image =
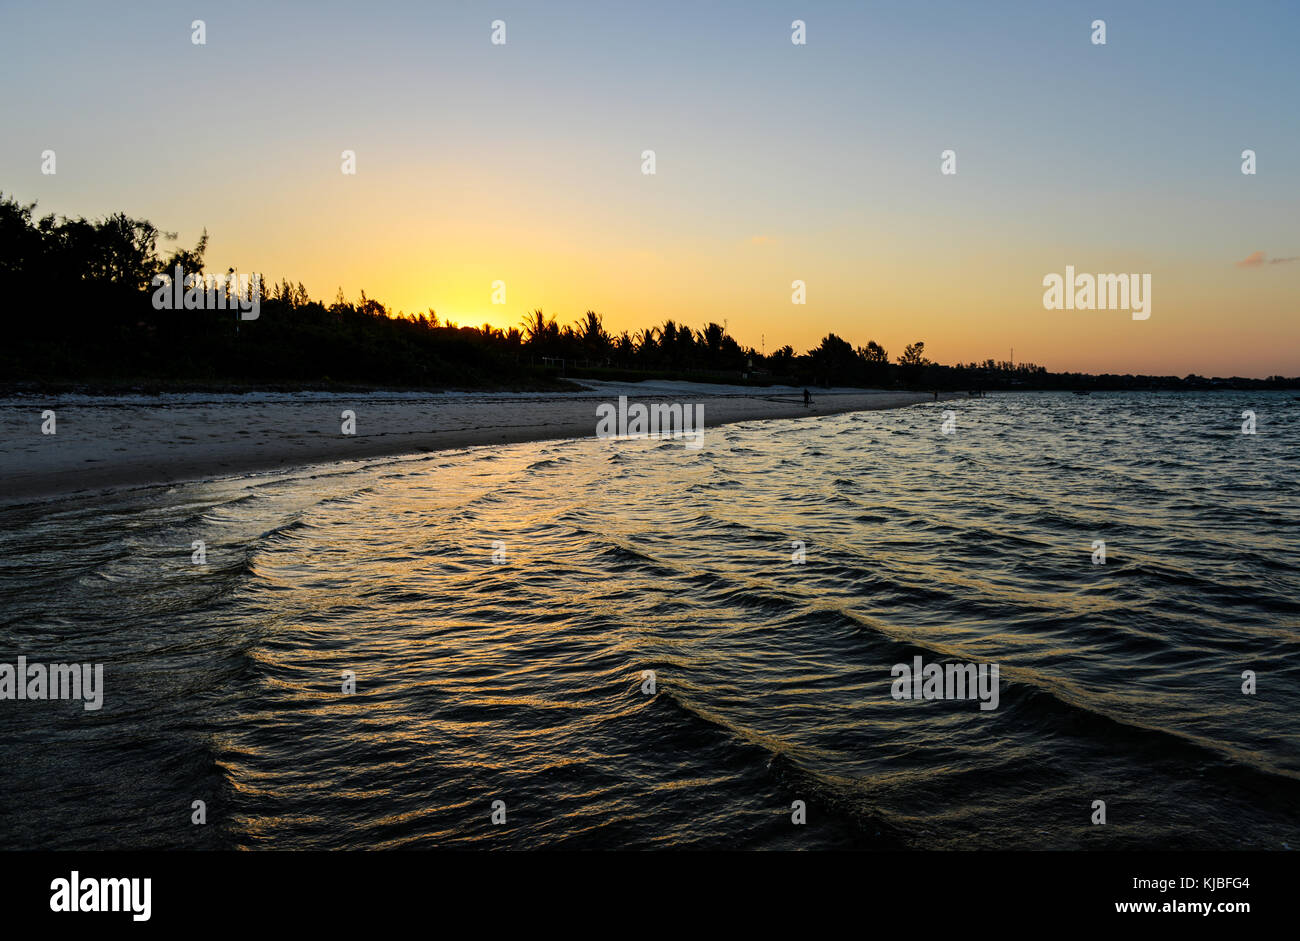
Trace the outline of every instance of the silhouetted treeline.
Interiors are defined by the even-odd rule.
[[[155,276],[203,271],[207,234],[192,248],[159,253],[159,241],[175,240],[148,222],[117,214],[98,221],[35,216],[34,207],[0,195],[0,297],[5,309],[7,341],[0,352],[0,380],[9,383],[94,383],[117,381],[156,381],[166,384],[359,384],[444,387],[544,387],[555,384],[546,371],[528,367],[499,336],[486,336],[479,330],[391,316],[382,304],[365,296],[352,303],[339,298],[329,305],[310,299],[302,284],[265,286],[256,320],[241,320],[239,309],[155,309]]]
[[[607,333],[600,314],[589,310],[573,324],[562,324],[539,309],[525,315],[517,328],[470,327],[442,321],[433,310],[409,318],[364,295],[352,302],[339,294],[331,305],[310,298],[301,283],[263,284],[258,318],[244,321],[236,309],[156,309],[157,276],[203,272],[206,232],[195,247],[160,253],[159,243],[176,239],[150,223],[118,213],[98,221],[36,216],[34,209],[0,193],[0,292],[6,315],[6,342],[0,355],[0,381],[11,384],[155,382],[168,385],[241,384],[296,386],[346,383],[383,386],[548,388],[562,377],[638,379],[650,377],[750,383],[962,390],[1300,387],[1300,379],[1219,379],[1054,374],[1037,365],[991,361],[946,367],[929,361],[919,340],[894,358],[875,340],[857,348],[832,332],[815,348],[798,354],[788,345],[768,354],[741,346],[716,322],[695,330],[673,319],[633,332]]]

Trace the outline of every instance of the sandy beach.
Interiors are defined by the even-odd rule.
[[[569,393],[417,393],[413,392],[196,394],[100,397],[79,395],[23,396],[0,401],[3,442],[0,446],[0,500],[21,502],[110,489],[222,477],[327,462],[516,442],[594,436],[597,406],[626,394],[631,402],[703,404],[706,429],[734,422],[802,417],[904,406],[933,400],[933,394],[842,389],[816,390],[811,408],[803,404],[801,389],[774,387],[761,389],[680,382],[640,383],[584,383],[588,391]],[[355,434],[342,434],[342,412],[355,412]],[[55,411],[55,434],[42,434],[44,411]]]

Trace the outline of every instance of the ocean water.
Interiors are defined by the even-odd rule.
[[[0,661],[103,663],[104,706],[89,712],[78,702],[0,700],[0,838],[6,848],[1277,848],[1300,847],[1300,405],[1290,393],[1003,395],[894,410],[710,428],[700,451],[673,441],[560,441],[419,455],[0,508]],[[892,667],[922,659],[999,664],[999,707],[983,711],[974,700],[895,700]],[[1243,409],[1257,412],[1257,435],[1241,434]],[[193,801],[206,802],[206,824],[191,823]],[[206,565],[192,563],[193,541],[206,543]],[[1105,801],[1106,824],[1093,824],[1094,801]],[[805,804],[806,824],[792,823],[793,802]],[[1256,693],[1242,693],[1246,670],[1256,672]],[[1095,540],[1105,541],[1106,563],[1093,564]],[[492,823],[493,802],[504,802],[505,823]]]

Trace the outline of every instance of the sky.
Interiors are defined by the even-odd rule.
[[[719,321],[745,346],[807,350],[830,331],[859,346],[874,338],[895,356],[917,339],[936,362],[1016,358],[1060,371],[1263,376],[1300,374],[1300,4],[1164,2],[748,2],[458,3],[30,2],[0,1],[0,191],[59,215],[98,217],[117,211],[148,219],[189,246],[209,231],[208,265],[300,281],[319,299],[366,294],[410,315],[430,309],[463,325],[515,326],[537,306],[566,323],[596,309],[614,333],[674,320],[698,328]],[[1076,272],[1151,274],[1150,319],[1137,321],[1125,310],[1045,310],[1043,277]],[[1256,151],[1256,174],[1241,173],[1244,149]],[[943,150],[955,152],[956,174],[940,173]],[[806,44],[791,43],[793,20],[806,23]],[[342,173],[342,151],[356,152],[356,174]],[[192,43],[192,20],[204,20],[206,44]],[[1092,43],[1095,19],[1106,21],[1106,45]],[[491,43],[493,20],[506,22],[504,45]],[[56,152],[56,173],[42,174],[43,151]],[[804,281],[806,304],[792,304],[793,281]],[[644,150],[655,151],[655,174],[642,173]],[[493,304],[493,282],[505,282],[505,304]]]

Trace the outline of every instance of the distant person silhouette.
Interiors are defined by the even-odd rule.
[[[809,390],[805,388],[803,391],[803,395],[804,401],[805,406],[810,407],[812,403],[812,398]]]

